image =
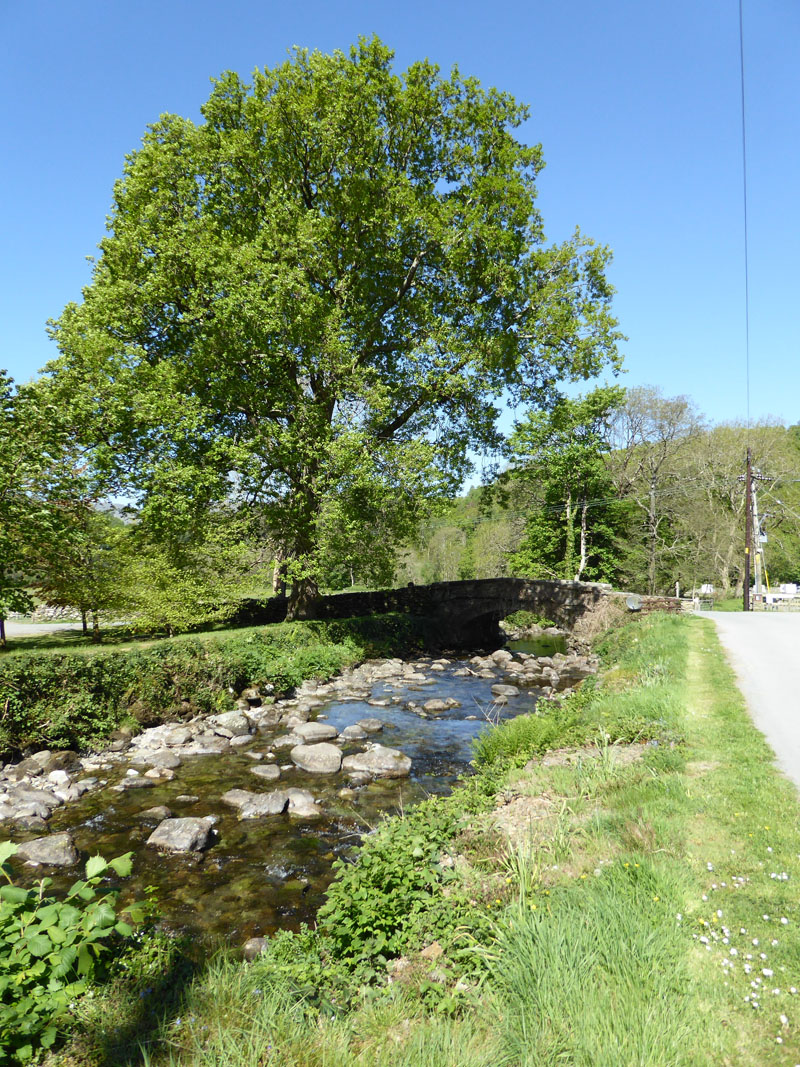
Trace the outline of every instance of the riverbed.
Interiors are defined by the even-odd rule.
[[[544,645],[523,647],[511,662],[421,658],[402,666],[411,681],[393,670],[373,678],[364,667],[353,686],[317,686],[307,683],[292,701],[281,702],[289,712],[305,699],[314,705],[309,719],[334,728],[344,757],[377,743],[397,750],[412,760],[409,776],[356,784],[345,774],[311,774],[295,765],[280,741],[285,725],[252,733],[221,753],[183,756],[169,780],[139,780],[140,788],[123,788],[143,770],[128,753],[115,754],[111,763],[98,756],[97,784],[84,796],[54,810],[47,823],[48,833],[69,831],[82,859],[97,852],[108,858],[134,850],[134,870],[124,889],[125,899],[142,899],[148,886],[156,897],[165,924],[200,938],[238,943],[313,919],[332,877],[335,858],[347,855],[383,816],[401,811],[428,795],[448,793],[461,775],[469,774],[473,738],[490,722],[532,711],[549,686],[520,679],[521,664],[555,651],[557,638]],[[318,810],[313,817],[281,815],[245,819],[221,797],[232,789],[260,792],[278,787],[310,790]],[[161,852],[146,841],[164,816],[164,807],[172,817],[212,817],[215,821],[212,844],[204,851],[181,854]],[[72,883],[80,868],[57,869],[16,865],[25,881],[45,874],[54,878],[56,890]],[[368,742],[342,739],[344,730],[366,720],[373,720]],[[515,680],[518,690],[495,703],[491,686]],[[258,776],[269,763],[279,769],[279,781],[268,783]],[[423,709],[431,700],[453,705],[431,713]],[[19,841],[35,836],[32,829],[7,835]]]

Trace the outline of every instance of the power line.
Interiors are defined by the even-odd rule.
[[[744,250],[745,298],[746,383],[746,413],[748,428],[750,421],[750,339],[749,316],[749,265],[748,220],[747,169],[747,152],[745,98],[745,76],[743,35],[743,0],[739,0],[739,42],[740,66],[742,165],[743,193]]]

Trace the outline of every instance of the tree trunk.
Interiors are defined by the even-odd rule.
[[[315,617],[315,607],[320,595],[316,581],[312,578],[297,579],[293,584],[287,608],[286,620],[291,621],[302,619],[311,619]]]
[[[5,620],[4,616],[0,615],[0,647],[6,647],[6,639]]]
[[[92,610],[92,643],[100,643],[101,639],[99,617],[98,613]]]
[[[568,576],[573,572],[574,544],[574,522],[572,506],[571,492],[568,489],[566,499],[566,510],[565,557],[564,561],[565,565],[563,575]]]
[[[83,634],[86,635],[88,634],[88,629],[87,612],[84,610],[81,611],[82,628]]]
[[[579,581],[587,563],[587,515],[588,505],[586,501],[583,501],[581,507],[580,542],[580,556],[579,565],[574,580]]]
[[[656,486],[654,478],[650,484],[648,519],[649,541],[648,576],[648,592],[651,596],[655,594],[656,580],[656,555],[657,533],[656,508],[655,498]]]

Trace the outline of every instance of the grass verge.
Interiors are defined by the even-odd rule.
[[[481,741],[477,773],[450,798],[431,800],[400,818],[389,820],[365,841],[357,863],[341,868],[315,929],[275,937],[264,955],[247,966],[224,954],[173,990],[170,1005],[148,993],[168,963],[153,963],[153,948],[131,953],[113,982],[77,1007],[70,1047],[50,1063],[91,1067],[142,1063],[154,1067],[328,1067],[396,1064],[411,1067],[557,1067],[696,1067],[728,1065],[783,1067],[800,1062],[800,913],[794,883],[800,876],[797,837],[800,808],[795,790],[774,768],[769,748],[753,728],[709,620],[653,615],[618,630],[600,646],[606,668],[593,687],[530,718],[538,726],[503,726]]]

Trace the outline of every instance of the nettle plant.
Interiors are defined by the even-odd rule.
[[[131,853],[108,861],[97,855],[86,862],[85,878],[76,882],[62,900],[45,895],[53,879],[43,878],[29,889],[14,884],[7,862],[17,851],[16,844],[0,841],[0,870],[6,882],[0,886],[0,1065],[23,1063],[32,1059],[38,1049],[52,1047],[58,1032],[58,1022],[75,998],[88,988],[100,960],[114,935],[126,937],[133,933],[130,925],[118,918],[116,906],[119,890],[99,885],[110,872],[125,878],[131,871]],[[126,910],[133,921],[138,921],[138,905]]]

